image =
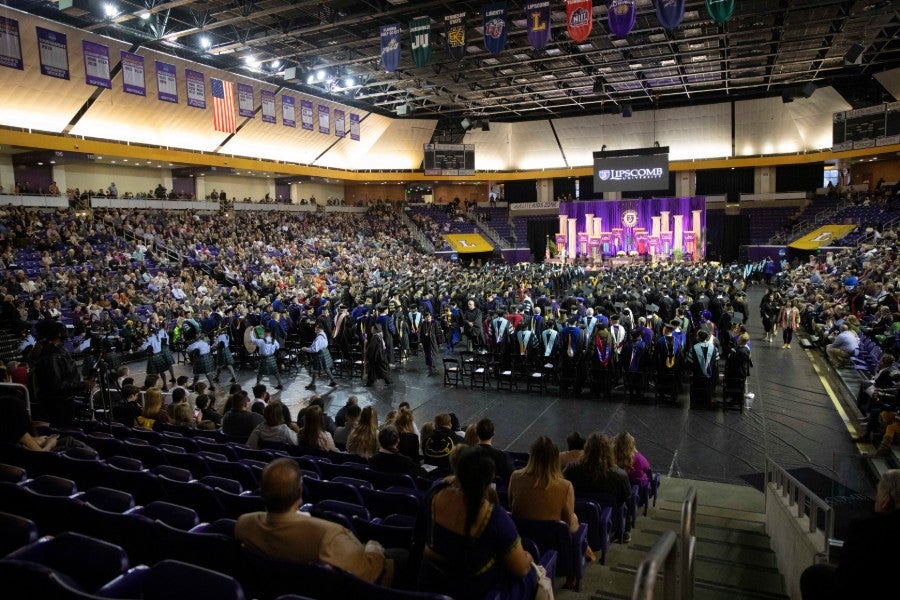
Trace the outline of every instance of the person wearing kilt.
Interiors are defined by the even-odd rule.
[[[333,363],[328,346],[328,340],[321,322],[317,321],[315,325],[315,332],[316,336],[309,347],[304,348],[304,351],[310,353],[311,357],[309,372],[312,381],[304,388],[310,390],[315,390],[315,386],[316,374],[320,372],[327,374],[330,378],[329,386],[334,387],[337,385],[332,371]]]
[[[283,389],[282,383],[275,358],[275,354],[280,347],[279,343],[272,338],[271,332],[264,330],[261,326],[257,326],[252,330],[250,340],[257,346],[260,356],[256,384],[260,384],[263,376],[274,376],[277,382],[275,388],[279,390]],[[258,337],[262,334],[266,337]]]
[[[148,375],[155,374],[164,375],[167,369],[169,369],[169,365],[162,351],[161,342],[158,335],[154,333],[148,336],[144,343],[140,346],[139,350],[148,351],[149,355],[147,362],[146,371]],[[163,390],[168,390],[163,377]],[[171,381],[175,381],[173,376]]]
[[[175,358],[169,346],[169,336],[163,324],[156,320],[151,321],[151,331],[157,329],[156,335],[160,343],[161,351],[167,363],[167,369],[170,375],[171,382],[172,386],[176,384],[176,379],[174,373]]]
[[[219,380],[219,374],[223,368],[227,369],[231,374],[230,383],[236,383],[236,374],[234,370],[235,360],[229,346],[230,340],[226,330],[222,330],[216,338],[214,344],[216,351],[216,375],[214,379],[217,383]]]
[[[193,384],[196,384],[201,375],[205,375],[210,384],[210,391],[216,391],[212,374],[215,370],[214,360],[210,350],[210,345],[201,337],[197,337],[186,349],[188,355],[192,357],[193,367]]]

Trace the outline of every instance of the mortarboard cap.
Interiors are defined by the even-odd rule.
[[[615,308],[620,310],[624,308],[625,306],[626,305],[622,302],[615,302],[613,305]]]
[[[648,304],[645,309],[649,312],[654,313],[659,311],[659,306],[655,304]]]

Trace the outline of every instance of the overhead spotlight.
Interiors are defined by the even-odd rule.
[[[468,130],[472,124],[470,120],[467,118],[462,118],[464,119],[460,122],[460,126],[465,130]]]
[[[815,84],[811,82],[807,82],[800,90],[800,95],[805,98],[809,98],[813,95],[817,88]]]
[[[105,3],[103,6],[105,17],[111,19],[118,15],[118,10],[116,6],[110,3]]]
[[[200,38],[200,45],[202,49],[207,50],[211,47],[211,41],[208,37],[204,36],[205,37]]]
[[[862,61],[862,56],[864,49],[861,44],[853,44],[844,55],[844,65],[860,65]]]
[[[273,61],[272,61],[270,65],[272,69],[278,69],[281,65],[281,61],[277,59]]]
[[[309,84],[313,84],[315,80],[315,78],[313,74],[309,74],[307,78],[307,83]]]
[[[481,124],[482,131],[486,132],[490,131],[490,124],[488,119],[484,119]]]
[[[139,14],[140,19],[145,20],[146,20],[150,19],[151,15],[150,11],[145,11]]]
[[[244,60],[245,60],[245,64],[249,67],[254,68],[259,64],[258,60],[255,57],[251,56],[246,56]]]
[[[316,76],[316,80],[320,81],[324,80],[326,75],[325,71],[321,69],[317,71]]]
[[[346,88],[352,87],[355,85],[355,81],[353,77],[346,77],[344,80],[344,84]]]
[[[624,104],[622,107],[622,115],[624,118],[628,118],[632,116],[632,106],[629,104]]]

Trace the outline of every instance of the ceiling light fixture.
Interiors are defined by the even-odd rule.
[[[317,71],[316,76],[317,81],[321,81],[325,79],[326,73],[325,71],[321,69]]]
[[[118,10],[116,6],[110,3],[104,3],[103,8],[106,18],[110,19],[115,18],[118,14]]]
[[[205,36],[200,38],[200,45],[202,49],[207,50],[211,47],[211,42],[209,38]]]
[[[143,20],[147,20],[151,18],[151,14],[148,10],[144,12],[140,13],[139,17]]]

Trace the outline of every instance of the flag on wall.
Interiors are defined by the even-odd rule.
[[[567,29],[570,36],[576,43],[581,43],[590,35],[592,28],[592,0],[566,0],[567,24]]]
[[[233,97],[234,91],[232,83],[218,79],[210,78],[214,129],[221,132],[232,133],[236,133],[236,120]]]

